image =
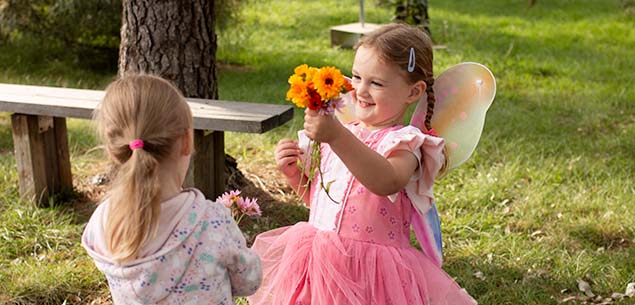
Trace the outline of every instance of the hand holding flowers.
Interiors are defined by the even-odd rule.
[[[329,143],[333,141],[341,131],[342,128],[344,128],[335,116],[327,115],[321,115],[317,111],[306,109],[304,119],[304,129],[305,133],[309,138],[321,143]]]
[[[294,68],[294,74],[290,76],[288,80],[290,87],[287,93],[287,98],[300,108],[309,107],[305,112],[305,130],[312,142],[310,154],[301,162],[301,172],[305,172],[305,166],[309,163],[308,180],[304,186],[301,181],[299,185],[306,188],[315,175],[316,171],[321,174],[320,162],[321,158],[320,147],[320,141],[324,140],[329,141],[334,133],[338,123],[332,115],[343,103],[343,94],[353,90],[352,86],[337,68],[331,67],[314,68],[304,64]],[[320,185],[330,199],[329,190],[330,183],[325,184],[320,177]]]

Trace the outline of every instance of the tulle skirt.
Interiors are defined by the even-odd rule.
[[[264,276],[260,289],[248,299],[251,305],[271,304],[280,305],[319,305],[342,304],[365,305],[369,304],[386,305],[417,304],[450,305],[477,304],[476,302],[443,271],[435,265],[420,251],[413,247],[399,248],[341,237],[334,232],[318,230],[306,221],[289,227],[285,227],[266,232],[258,236],[252,248],[261,256]]]

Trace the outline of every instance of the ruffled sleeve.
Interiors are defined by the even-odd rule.
[[[444,162],[443,148],[445,144],[445,139],[424,134],[417,128],[413,126],[407,126],[405,127],[388,133],[381,141],[377,147],[377,152],[386,157],[398,150],[404,150],[412,152],[417,158],[419,162],[419,168],[404,189],[416,208],[423,216],[431,206],[433,198],[433,184]],[[397,197],[398,193],[388,196],[391,201],[395,201]]]

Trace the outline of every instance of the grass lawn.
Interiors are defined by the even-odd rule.
[[[462,61],[477,61],[489,67],[497,78],[498,94],[490,110],[480,144],[471,160],[437,182],[436,193],[444,237],[445,269],[482,304],[572,304],[587,304],[577,283],[588,282],[594,294],[605,298],[616,292],[624,294],[627,284],[635,282],[635,65],[635,2],[628,0],[538,1],[531,9],[527,1],[430,1],[431,28],[436,45],[444,46],[435,50],[435,74]],[[100,304],[109,302],[106,282],[78,243],[93,204],[103,196],[103,187],[92,186],[90,179],[104,170],[104,158],[87,121],[69,120],[72,171],[78,192],[73,198],[59,198],[67,207],[37,208],[18,199],[17,178],[12,150],[10,115],[0,113],[0,304]],[[286,80],[297,64],[332,65],[349,72],[354,52],[330,47],[328,27],[358,20],[357,2],[264,0],[251,2],[243,8],[241,23],[219,34],[220,92],[221,99],[285,103]],[[308,215],[277,175],[273,160],[273,147],[280,138],[293,136],[303,123],[299,110],[291,123],[263,135],[226,134],[227,149],[253,184],[249,191],[268,203],[263,218],[241,224],[249,235],[274,227],[303,220]],[[113,71],[96,72],[76,67],[61,54],[42,52],[34,43],[24,42],[19,45],[0,45],[0,82],[102,89],[115,76]],[[367,22],[384,23],[391,19],[391,10],[367,3]],[[605,304],[635,304],[635,297],[612,301]]]

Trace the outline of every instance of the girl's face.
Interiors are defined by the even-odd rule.
[[[361,46],[357,49],[352,70],[352,84],[355,90],[352,95],[355,108],[355,114],[362,126],[368,129],[379,129],[403,123],[403,117],[408,105],[418,100],[425,90],[425,83],[421,89],[421,83],[409,84],[399,68],[392,64],[385,63],[376,53],[375,49]]]

